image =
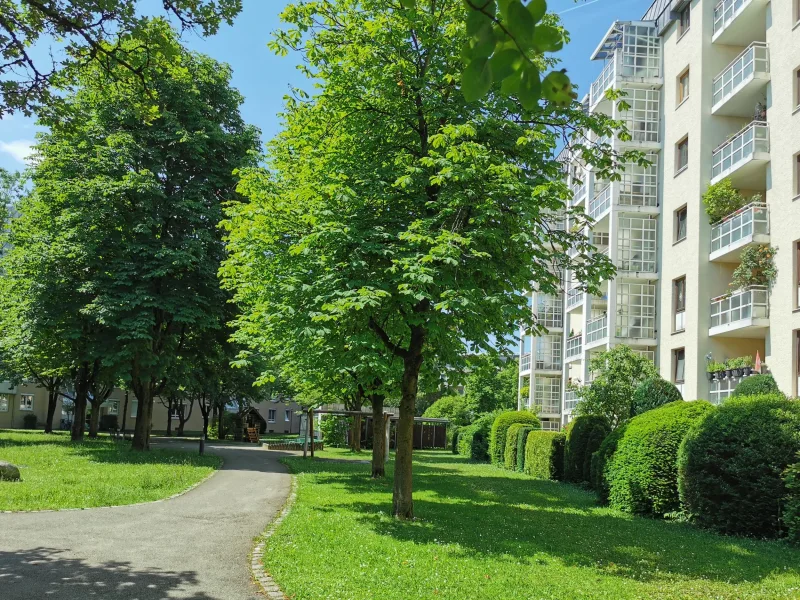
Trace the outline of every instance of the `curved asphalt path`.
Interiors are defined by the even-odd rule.
[[[278,461],[283,454],[254,447],[208,443],[207,451],[222,457],[225,462],[222,469],[192,491],[174,499],[141,505],[52,512],[0,514],[0,599],[5,600],[30,600],[34,599],[83,600],[93,599],[134,600],[186,599],[197,600],[263,600],[251,578],[248,557],[255,537],[261,534],[283,504],[290,490],[290,476]],[[196,449],[198,445],[163,440],[155,445]]]

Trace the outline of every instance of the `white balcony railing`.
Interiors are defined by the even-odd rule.
[[[582,351],[582,337],[580,333],[578,335],[571,337],[566,340],[566,358],[569,359],[580,355]]]
[[[738,12],[749,0],[721,0],[714,8],[713,34],[716,34],[725,28],[734,19]]]
[[[557,432],[561,430],[561,426],[559,422],[555,421],[541,421],[541,431],[552,431]],[[542,412],[549,414],[560,414],[560,410],[556,409],[557,410],[543,410]]]
[[[526,371],[530,370],[531,366],[531,353],[526,353],[521,355],[520,360],[520,371]]]
[[[711,253],[715,252],[734,245],[743,239],[756,234],[769,234],[769,218],[766,203],[754,202],[740,209],[727,217],[720,223],[712,227]]]
[[[568,310],[575,307],[579,305],[583,302],[584,291],[579,288],[573,288],[568,290],[567,295],[566,305]]]
[[[713,151],[712,162],[712,180],[731,170],[740,162],[752,158],[756,152],[769,152],[769,129],[766,123],[759,121],[753,121]]]
[[[616,54],[607,61],[603,70],[591,86],[590,95],[590,106],[593,107],[602,98],[604,94],[613,84],[615,77],[615,68],[617,56]]]
[[[570,206],[574,206],[580,204],[584,200],[587,190],[588,185],[585,178],[582,180],[573,180],[571,187],[572,193],[572,197],[570,201]]]
[[[611,185],[608,184],[604,187],[595,193],[589,204],[589,216],[595,219],[609,208],[611,203]]]
[[[728,97],[746,80],[756,72],[763,73],[769,72],[769,52],[766,42],[753,42],[722,71],[713,81],[713,91],[712,106],[716,106],[719,102]]]
[[[580,400],[576,390],[566,390],[564,398],[564,410],[570,412],[574,410]]]
[[[768,291],[766,287],[760,286],[753,286],[737,291],[731,294],[712,299],[711,304],[711,327],[717,327],[755,318],[767,318],[769,314],[768,299]]]
[[[607,318],[606,314],[586,322],[586,340],[587,344],[599,341],[607,337],[608,337]]]

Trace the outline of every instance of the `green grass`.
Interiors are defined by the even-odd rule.
[[[0,430],[0,460],[8,461],[20,467],[22,482],[0,482],[0,510],[17,511],[121,505],[162,499],[182,491],[203,479],[221,465],[219,457],[155,448],[146,454],[129,451],[130,443],[116,442],[106,436],[76,444],[71,443],[67,432],[45,434],[41,432]]]
[[[268,544],[266,567],[287,595],[296,600],[334,600],[497,599],[575,600],[800,599],[800,551],[779,543],[720,537],[685,524],[638,518],[596,505],[594,495],[571,485],[536,480],[441,452],[415,452],[415,522],[398,522],[391,518],[391,474],[383,481],[370,481],[368,465],[297,458],[285,459],[299,481],[297,502]],[[360,458],[346,451],[318,452],[320,458]]]

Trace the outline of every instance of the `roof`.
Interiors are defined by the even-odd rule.
[[[616,49],[622,46],[622,28],[623,22],[615,21],[611,26],[591,56],[591,60],[605,60],[613,56]]]

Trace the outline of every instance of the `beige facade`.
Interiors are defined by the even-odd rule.
[[[797,395],[800,357],[800,263],[800,0],[656,0],[640,22],[614,22],[591,57],[603,65],[584,102],[588,111],[605,113],[625,121],[632,136],[631,141],[587,139],[585,143],[609,142],[616,150],[637,149],[647,152],[652,164],[648,169],[627,164],[620,183],[599,181],[590,165],[581,164],[580,153],[567,149],[560,155],[573,196],[571,205],[581,205],[596,222],[587,234],[600,252],[607,253],[617,269],[617,277],[603,284],[602,294],[595,298],[573,288],[567,272],[563,296],[548,297],[530,291],[532,312],[550,329],[548,337],[523,337],[520,353],[520,391],[520,405],[535,407],[549,427],[569,420],[576,401],[568,383],[591,382],[588,365],[592,352],[624,342],[655,361],[663,377],[676,383],[686,399],[705,398],[717,403],[725,399],[740,380],[736,376],[710,381],[706,372],[706,361],[758,355],[786,394]],[[776,246],[777,279],[771,288],[731,289],[731,278],[745,247],[764,244]],[[752,202],[712,228],[701,199],[710,184],[727,178]],[[630,110],[622,110],[603,95],[609,89],[624,90]]]

